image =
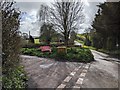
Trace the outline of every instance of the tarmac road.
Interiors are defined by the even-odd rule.
[[[114,60],[119,60],[115,58],[110,59],[107,54],[105,54],[100,52],[94,51],[96,50],[91,50],[94,56],[95,60],[96,61],[92,63],[91,67],[90,67],[88,72],[85,78],[83,83],[82,88],[118,88],[118,82],[119,84],[118,77],[119,75],[117,74],[119,73],[118,70],[118,68],[120,72],[120,68],[117,67],[120,66],[119,63],[118,63]]]
[[[56,61],[53,59],[39,58],[34,56],[30,56],[22,55],[22,64],[25,68],[25,70],[29,78],[28,81],[28,87],[31,88],[118,88],[118,68],[119,62],[114,58],[110,59],[106,54],[91,50],[94,56],[95,60],[94,62],[87,64],[80,63],[76,62],[62,62]]]

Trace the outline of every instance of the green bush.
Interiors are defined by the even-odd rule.
[[[8,2],[4,1],[6,0],[1,0],[3,1],[0,1],[0,6],[1,10],[0,14],[2,14],[2,16],[0,17],[2,20],[2,29],[1,27],[2,31],[2,66],[3,82],[2,87],[5,88],[19,88],[24,87],[25,83],[23,79],[24,79],[24,76],[19,76],[23,73],[22,72],[20,68],[18,68],[19,64],[19,59],[21,58],[19,58],[21,46],[22,45],[21,42],[21,38],[20,36],[21,32],[19,30],[20,22],[20,18],[19,18],[21,13],[22,12],[17,9],[16,9],[14,4],[16,3],[14,1]]]
[[[58,54],[57,52],[57,48],[56,47],[52,47],[52,53],[46,52],[41,52],[39,48],[24,48],[22,49],[22,53],[26,55],[31,55],[41,57],[50,58],[54,58],[57,60],[74,61],[83,62],[89,62],[94,60],[93,56],[90,50],[86,48],[81,48],[77,47],[67,48],[67,54],[61,53]]]
[[[68,50],[66,57],[66,59],[71,60],[75,61],[73,60],[77,61],[84,62],[89,62],[93,60],[94,60],[93,56],[90,50],[88,49],[83,48],[79,48],[75,47],[75,48],[68,49],[67,52]]]
[[[19,67],[14,70],[15,71],[9,72],[9,76],[8,74],[7,76],[3,75],[3,84],[4,82],[3,88],[25,88],[26,86],[27,77],[26,76],[24,73],[25,73],[22,66],[19,66]]]
[[[65,59],[66,58],[66,54],[64,53],[58,53],[56,52],[55,58],[59,60],[60,59]]]

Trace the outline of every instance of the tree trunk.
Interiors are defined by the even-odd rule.
[[[68,46],[68,35],[65,35],[64,38],[64,42],[65,46]]]

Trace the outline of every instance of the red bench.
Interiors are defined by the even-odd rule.
[[[49,46],[41,46],[40,48],[42,52],[48,52],[46,51],[51,52],[51,47]]]

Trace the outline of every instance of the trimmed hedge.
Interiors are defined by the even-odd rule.
[[[73,61],[80,62],[89,62],[94,60],[94,58],[90,50],[85,48],[71,47],[67,48],[67,54],[61,54],[63,53],[59,54],[57,52],[57,48],[56,47],[52,47],[52,53],[46,52],[41,52],[39,48],[22,48],[21,53],[22,51],[22,54],[35,56],[47,58],[55,58],[56,60],[63,61],[72,61],[75,62]]]

